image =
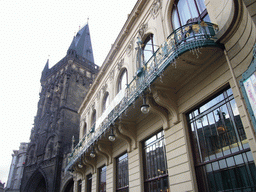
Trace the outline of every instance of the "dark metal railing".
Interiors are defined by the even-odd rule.
[[[170,34],[167,39],[157,50],[149,60],[144,65],[137,74],[127,86],[125,95],[119,104],[118,103],[115,107],[98,127],[95,127],[95,132],[92,133],[84,137],[78,144],[72,152],[69,158],[68,163],[66,170],[69,170],[79,158],[95,141],[97,139],[109,128],[111,124],[115,122],[120,115],[137,99],[141,93],[151,85],[155,79],[161,75],[167,66],[171,65],[176,65],[176,58],[180,55],[187,51],[191,51],[195,54],[199,53],[198,49],[202,47],[209,46],[215,46],[222,47],[222,45],[216,43],[214,37],[218,30],[218,26],[214,24],[202,21],[201,23],[191,23],[183,26],[177,29]]]

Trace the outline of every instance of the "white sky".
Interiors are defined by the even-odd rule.
[[[0,5],[1,9],[0,14],[0,66],[0,147],[1,151],[0,164],[0,180],[6,183],[7,181],[13,150],[19,149],[20,142],[29,142],[30,132],[33,124],[37,109],[37,104],[39,99],[40,77],[47,60],[49,58],[51,67],[64,57],[70,45],[74,35],[78,30],[80,25],[82,28],[87,22],[89,16],[89,25],[94,56],[95,63],[100,66],[104,60],[127,18],[137,0],[71,0],[67,1],[47,0],[0,0]]]

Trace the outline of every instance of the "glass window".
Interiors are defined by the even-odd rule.
[[[92,174],[88,174],[90,175],[87,175],[87,192],[91,192],[92,190]]]
[[[152,34],[148,35],[146,39],[144,41],[142,45],[143,55],[144,64],[145,63],[149,62],[148,61],[152,56],[157,49],[156,45],[155,44],[154,36],[155,35]]]
[[[207,10],[203,0],[176,0],[173,7],[172,14],[172,19],[173,29],[176,29],[182,26],[192,22],[196,22],[202,20],[210,22]]]
[[[104,112],[109,105],[109,93],[106,93],[103,99],[102,112]]]
[[[77,191],[80,192],[82,191],[82,180],[79,180],[78,183],[78,187],[77,185],[78,189]]]
[[[84,122],[83,130],[83,134],[84,136],[87,132],[87,126],[86,122]]]
[[[126,88],[127,83],[128,85],[127,71],[128,70],[124,69],[121,74],[119,79],[118,86],[118,92],[125,88]]]
[[[128,154],[126,153],[121,156],[117,158],[116,163],[117,170],[116,177],[117,191],[120,192],[128,192],[129,190],[129,183],[128,166]]]
[[[143,144],[144,158],[144,183],[145,191],[149,192],[153,192],[158,191],[167,192],[169,191],[168,182],[168,174],[166,158],[165,143],[164,136],[164,132],[162,131],[147,139]]]
[[[108,167],[104,166],[103,167],[99,169],[99,192],[106,192],[106,168]]]
[[[256,179],[255,175],[256,171],[251,153],[241,120],[239,112],[233,96],[231,88],[229,88],[216,96],[204,104],[193,110],[191,113],[187,114],[191,135],[192,144],[195,158],[195,166],[197,177],[199,191],[234,191],[232,190],[241,191],[255,191],[256,183]]]
[[[90,132],[94,132],[95,130],[96,116],[96,111],[94,108],[92,115],[91,125],[91,129]]]

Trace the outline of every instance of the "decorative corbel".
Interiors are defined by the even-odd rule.
[[[93,173],[96,173],[96,163],[95,158],[91,158],[90,156],[84,156],[83,161],[82,159],[83,164],[88,165],[90,167],[91,167]]]
[[[155,101],[158,105],[163,106],[168,110],[171,122],[171,127],[176,124],[180,122],[179,117],[178,109],[177,105],[175,101],[175,97],[176,96],[172,95],[169,91],[167,95],[164,91],[162,91],[158,88],[153,88],[152,93],[153,93],[153,97]]]
[[[76,173],[77,174],[80,176],[81,176],[82,179],[84,179],[83,168],[79,168],[77,163],[73,168]],[[76,176],[77,176],[77,175],[76,175]]]
[[[118,127],[121,134],[127,136],[131,141],[131,145],[133,149],[136,149],[137,147],[137,140],[136,133],[135,124],[133,122],[129,122],[121,120]]]
[[[150,111],[159,115],[161,118],[163,122],[163,129],[167,129],[170,128],[169,124],[168,111],[167,109],[157,104],[152,96],[149,96],[147,97],[148,103],[150,106]]]
[[[116,130],[115,128],[114,132],[117,137],[122,139],[126,141],[127,143],[127,151],[128,153],[131,152],[132,147],[132,143],[130,137],[127,136],[122,134],[119,130],[119,129],[123,129],[119,127],[123,126],[120,124],[119,124],[116,126]]]
[[[107,161],[107,165],[111,164],[112,162],[112,149],[111,142],[106,140],[102,140],[98,141],[98,147],[95,149],[99,149],[97,150],[104,155],[105,158],[106,156]]]

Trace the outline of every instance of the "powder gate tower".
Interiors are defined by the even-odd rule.
[[[72,177],[69,173],[65,174],[64,170],[67,154],[71,152],[73,135],[77,143],[79,139],[79,116],[77,112],[86,94],[88,89],[99,69],[94,63],[93,52],[92,50],[88,23],[75,36],[67,52],[67,55],[54,66],[49,69],[48,60],[43,70],[41,78],[41,87],[40,98],[38,104],[38,110],[34,122],[34,126],[31,131],[30,142],[28,148],[26,161],[24,166],[24,170],[21,187],[21,192],[60,192],[58,191],[68,192],[73,190],[73,182]]]

